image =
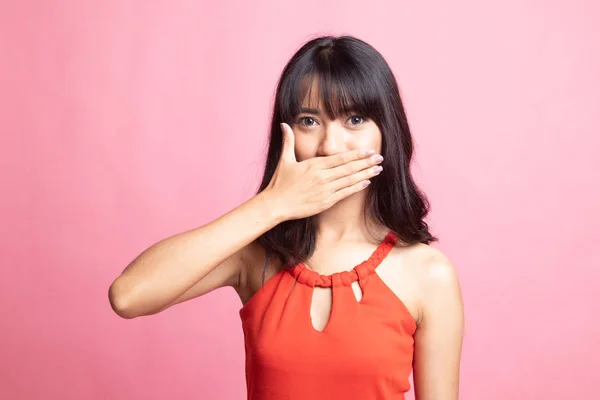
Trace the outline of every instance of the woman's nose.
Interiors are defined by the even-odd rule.
[[[345,151],[346,144],[345,141],[345,133],[343,127],[335,126],[338,124],[331,124],[325,128],[319,151],[325,156],[332,155]]]

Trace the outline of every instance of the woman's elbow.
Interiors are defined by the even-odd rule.
[[[116,314],[122,318],[127,319],[132,319],[142,315],[136,312],[135,307],[132,306],[130,298],[131,297],[126,289],[122,287],[122,283],[118,277],[110,286],[108,292],[109,301],[112,309]]]

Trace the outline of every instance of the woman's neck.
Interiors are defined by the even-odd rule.
[[[366,192],[359,192],[337,203],[329,209],[324,211],[317,216],[318,225],[317,240],[320,242],[356,241],[367,240],[372,240],[372,234],[381,235],[385,229],[375,226],[368,216],[365,219],[365,212]]]

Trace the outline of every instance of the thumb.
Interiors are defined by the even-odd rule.
[[[294,134],[292,129],[289,125],[285,123],[281,123],[280,126],[282,131],[282,135],[283,141],[282,148],[281,159],[290,162],[296,162],[295,151],[295,141]]]

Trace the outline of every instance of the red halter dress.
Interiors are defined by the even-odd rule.
[[[249,400],[374,400],[404,399],[404,393],[410,389],[409,378],[412,369],[415,323],[410,313],[402,302],[381,279],[375,270],[399,240],[390,232],[369,258],[351,270],[324,276],[299,264],[291,268],[283,268],[264,284],[240,311],[245,342],[247,391]],[[313,287],[332,288],[332,307],[329,321],[323,331],[318,331],[313,327],[310,315]],[[350,285],[357,280],[363,293],[361,300],[357,301]]]

